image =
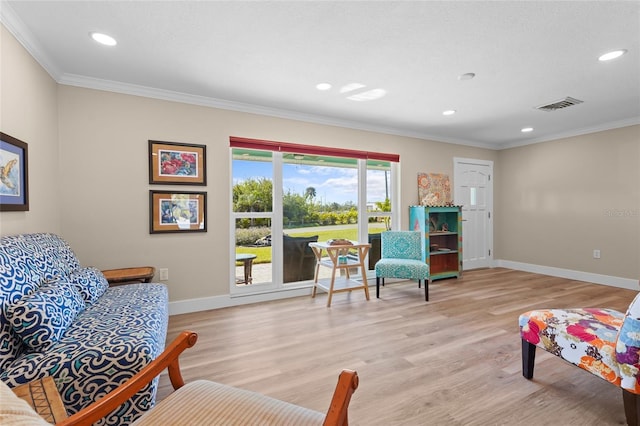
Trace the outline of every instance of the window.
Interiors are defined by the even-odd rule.
[[[233,295],[280,289],[309,284],[315,271],[315,260],[308,246],[309,241],[325,241],[332,238],[343,238],[364,241],[386,229],[390,229],[393,221],[392,196],[394,164],[399,158],[388,154],[373,154],[385,158],[369,159],[371,153],[237,138],[231,137],[232,172],[232,218],[236,236],[233,247],[235,279],[231,287]],[[321,273],[331,273],[327,268],[321,268]]]

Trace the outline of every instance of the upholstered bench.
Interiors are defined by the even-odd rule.
[[[551,309],[529,311],[519,316],[520,333],[522,341],[522,370],[524,378],[531,379],[533,376],[536,346],[593,374],[622,389],[626,417],[629,425],[637,425],[640,415],[640,294],[635,297],[625,314],[614,310],[602,308]]]

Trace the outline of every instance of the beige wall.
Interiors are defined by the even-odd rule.
[[[0,234],[5,235],[18,233],[47,231],[56,233],[60,232],[60,211],[59,182],[57,84],[22,47],[4,27],[0,25],[0,130],[28,144],[29,164],[29,188],[30,210],[26,212],[0,212]]]
[[[495,177],[495,253],[496,259],[501,259],[638,280],[640,272],[640,125],[499,151]],[[593,249],[601,249],[601,259],[593,259]]]
[[[70,241],[83,263],[108,268],[145,264],[169,268],[171,301],[229,294],[229,257],[228,242],[232,235],[229,225],[230,174],[229,135],[319,145],[398,153],[401,159],[402,199],[401,210],[405,224],[409,205],[417,203],[417,173],[423,171],[452,173],[454,155],[493,160],[497,154],[493,151],[301,122],[66,86],[59,86],[61,155],[62,229],[64,237]],[[188,189],[148,184],[148,143],[149,139],[203,144],[207,145],[207,187],[187,187],[192,190],[206,190],[208,194],[208,233],[149,235],[148,230],[148,190],[153,189]]]

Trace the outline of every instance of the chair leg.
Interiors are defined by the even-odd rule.
[[[522,340],[522,373],[524,377],[528,379],[532,379],[533,375],[534,369],[535,356],[536,346],[523,339]]]
[[[429,301],[429,296],[428,291],[429,281],[430,281],[429,279],[425,279],[424,281],[425,297],[425,301]]]
[[[623,401],[626,420],[629,426],[637,426],[640,418],[640,395],[632,393],[622,388],[623,396]]]
[[[381,278],[380,277],[376,277],[376,297],[379,298],[380,292],[380,282]]]

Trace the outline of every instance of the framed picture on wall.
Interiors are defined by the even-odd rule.
[[[0,132],[0,211],[29,211],[28,185],[28,145],[24,142],[4,133]]]
[[[150,234],[161,233],[204,232],[207,230],[207,224],[206,217],[207,213],[206,202],[206,192],[194,192],[184,191],[180,192],[170,191],[153,191],[149,191],[150,215]]]
[[[149,140],[149,184],[174,184],[197,185],[206,185],[206,146],[180,143]]]

